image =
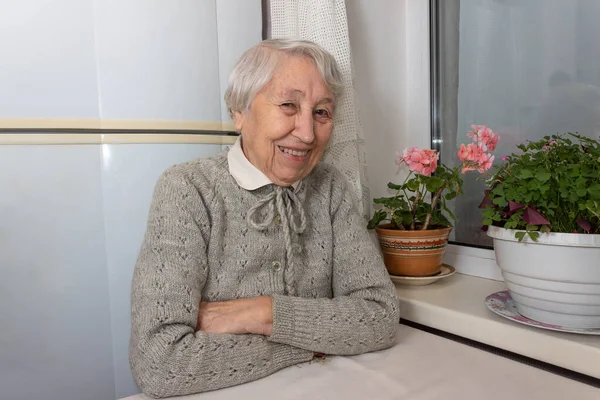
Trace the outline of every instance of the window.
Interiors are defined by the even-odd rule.
[[[486,124],[501,135],[501,141],[495,152],[496,162],[500,162],[500,156],[514,152],[517,144],[556,133],[575,132],[594,138],[600,137],[600,40],[600,25],[596,22],[600,17],[600,1],[594,0],[431,0],[432,136],[433,146],[441,151],[441,157],[446,164],[457,164],[457,147],[466,142],[465,135],[471,124]],[[490,247],[492,242],[481,230],[481,217],[477,207],[483,197],[484,182],[474,174],[465,175],[464,195],[454,202],[453,207],[458,219],[451,239],[458,244]]]

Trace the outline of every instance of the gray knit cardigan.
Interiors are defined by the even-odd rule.
[[[229,172],[226,151],[213,158],[198,160],[169,168],[158,180],[149,214],[146,233],[136,265],[132,285],[132,329],[130,345],[130,363],[137,385],[151,397],[164,397],[189,394],[222,388],[258,379],[285,367],[311,360],[315,352],[333,355],[351,355],[387,348],[393,344],[399,317],[398,300],[378,250],[368,235],[343,175],[331,166],[320,164],[304,179],[296,194],[290,189],[270,185],[251,191],[240,188]],[[200,301],[222,301],[270,294],[273,301],[273,326],[271,336],[195,333]]]

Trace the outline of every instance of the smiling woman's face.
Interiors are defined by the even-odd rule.
[[[289,186],[308,175],[321,158],[333,131],[333,114],[335,106],[335,100],[312,60],[302,56],[282,56],[271,80],[254,98],[248,110],[234,112],[235,127],[242,133],[242,147],[245,155],[251,163],[265,174],[275,184],[281,186]]]

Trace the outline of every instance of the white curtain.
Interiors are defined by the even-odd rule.
[[[371,203],[366,172],[366,158],[357,97],[354,85],[354,75],[345,4],[345,0],[268,0],[269,26],[266,30],[271,38],[290,38],[310,40],[320,45],[332,54],[336,59],[344,78],[345,92],[343,96],[338,102],[333,136],[323,161],[334,165],[343,172],[353,186],[358,204],[364,215],[368,217]]]

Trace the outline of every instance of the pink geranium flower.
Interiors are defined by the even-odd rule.
[[[476,170],[482,173],[490,169],[494,160],[494,156],[486,152],[487,147],[481,142],[477,143],[473,142],[466,145],[461,144],[458,151],[458,157],[463,164],[461,172],[464,173],[471,171]]]
[[[439,156],[437,152],[429,149],[421,149],[417,147],[413,147],[404,150],[402,157],[402,161],[408,165],[409,170],[422,175],[429,176],[434,172],[437,167]]]
[[[466,172],[473,171],[477,169],[475,166],[471,165],[466,165],[462,167],[461,172],[461,173],[465,174]]]
[[[439,164],[439,154],[435,150],[410,147],[395,155],[395,163],[399,166],[406,164],[410,172],[405,178],[404,183],[399,185],[389,182],[388,188],[397,191],[392,197],[377,199],[376,203],[384,206],[382,210],[378,209],[369,223],[369,228],[375,228],[382,220],[388,220],[399,229],[417,229],[426,230],[432,224],[441,224],[440,219],[436,216],[439,211],[438,205],[440,201],[445,202],[447,195],[443,193],[451,193],[453,198],[462,192],[462,181],[459,176],[460,172],[476,171],[483,173],[492,167],[494,157],[491,153],[498,143],[498,135],[484,125],[472,125],[472,132],[467,133],[471,139],[471,143],[461,144],[458,150],[458,157],[462,163],[451,168]],[[423,212],[423,204],[430,199],[431,203],[427,207],[426,215]],[[398,221],[399,211],[403,211],[401,221]],[[405,221],[407,215],[411,215],[411,221]]]
[[[495,156],[491,154],[487,153],[486,153],[482,155],[478,161],[478,166],[477,168],[478,172],[483,173],[488,170],[492,167]]]
[[[458,154],[459,159],[463,162],[468,161],[477,162],[482,156],[485,152],[484,146],[480,144],[471,143],[467,145],[461,144],[459,149]]]
[[[460,161],[465,162],[463,161],[468,160],[473,156],[471,155],[472,151],[470,147],[463,144],[461,144],[458,151],[458,157]]]
[[[493,131],[485,125],[471,125],[472,131],[467,133],[467,137],[471,138],[474,143],[481,145],[484,151],[494,151],[499,141],[499,135]]]
[[[547,143],[549,144],[542,146],[542,150],[547,151],[549,151],[551,147],[552,146],[557,143],[556,142],[555,140],[548,140]]]
[[[403,156],[398,152],[396,152],[396,162],[395,162],[397,166],[400,166],[404,161]]]

